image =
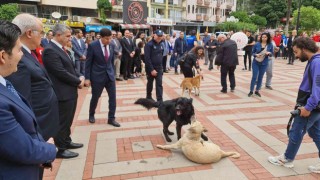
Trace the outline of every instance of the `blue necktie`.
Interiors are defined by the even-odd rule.
[[[6,80],[6,85],[7,89],[11,92],[21,100],[20,96],[19,96],[17,91],[15,89],[10,81]]]

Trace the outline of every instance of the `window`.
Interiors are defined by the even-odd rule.
[[[98,14],[96,10],[88,9],[76,8],[72,8],[72,16],[81,16],[94,17],[98,17]]]
[[[205,14],[207,14],[207,8],[198,8],[198,13]]]
[[[188,13],[190,13],[190,5],[188,5]]]
[[[38,10],[36,5],[35,5],[19,4],[18,6],[20,14],[21,13],[27,13],[31,14],[35,16],[38,16]]]
[[[51,14],[54,12],[58,12],[62,15],[60,19],[61,20],[67,20],[68,18],[67,9],[66,7],[54,6],[49,6],[43,5],[45,6],[41,6],[41,8],[39,10],[39,16],[43,18],[52,19]]]
[[[194,14],[195,13],[194,4],[192,7],[192,13]]]

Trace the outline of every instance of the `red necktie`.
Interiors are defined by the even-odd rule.
[[[107,46],[106,45],[104,46],[105,50],[105,61],[108,62],[109,55],[107,50]]]
[[[31,51],[31,55],[38,61],[38,59],[36,55],[33,51]]]

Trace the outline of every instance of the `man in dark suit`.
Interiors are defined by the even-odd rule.
[[[133,58],[135,54],[134,48],[134,44],[131,38],[130,39],[130,34],[129,30],[126,30],[125,33],[125,37],[121,40],[122,52],[124,58],[124,62],[121,63],[124,63],[123,74],[124,80],[125,80],[129,79],[127,78],[134,79],[134,77],[131,71],[133,63]]]
[[[216,58],[215,65],[217,65],[217,69],[219,70],[221,65],[221,71],[220,69],[221,75],[221,84],[222,88],[221,92],[223,93],[227,93],[227,82],[226,79],[229,74],[229,78],[231,91],[232,93],[235,89],[236,84],[235,79],[235,75],[234,73],[237,65],[239,64],[238,59],[237,50],[237,46],[236,42],[232,40],[227,38],[224,34],[219,34],[218,39],[219,42],[221,43],[218,49],[217,55]]]
[[[38,125],[34,114],[26,99],[17,92],[9,81],[3,78],[17,71],[17,65],[23,54],[21,50],[21,44],[19,39],[20,31],[19,27],[7,21],[0,20],[0,143],[0,179],[8,179],[13,180],[28,179],[39,180],[39,166],[46,164],[50,164],[54,161],[56,153],[56,147],[52,144],[46,143],[38,132]]]
[[[293,50],[293,45],[292,47],[293,42],[297,37],[297,32],[298,31],[294,30],[293,29],[292,34],[288,39],[287,46],[288,55],[289,59],[288,57],[288,63],[286,64],[290,64],[293,65],[294,63],[295,58]]]
[[[85,43],[83,39],[83,33],[80,29],[76,29],[74,30],[75,36],[76,37],[72,38],[72,50],[74,51],[75,55],[75,64],[77,72],[84,76],[85,74],[85,69],[86,51],[86,47]]]
[[[179,64],[178,60],[179,60],[182,55],[187,51],[187,43],[185,39],[184,38],[184,32],[180,32],[180,37],[175,40],[174,51],[174,55],[176,56],[175,61],[175,74],[177,75],[179,74],[177,70],[177,68]]]
[[[103,28],[100,32],[101,38],[91,43],[88,47],[86,66],[85,85],[88,86],[92,85],[92,97],[90,102],[89,117],[89,123],[95,123],[95,118],[94,116],[98,101],[104,88],[106,88],[109,98],[109,102],[108,123],[116,127],[120,127],[120,124],[115,120],[116,102],[116,90],[114,68],[115,48],[113,44],[110,43],[112,39],[111,34],[112,36],[111,30]]]
[[[57,135],[54,139],[55,143],[59,150],[57,154],[57,158],[70,158],[77,157],[79,154],[68,150],[69,149],[81,148],[84,144],[76,143],[72,142],[70,135],[71,133],[71,127],[76,109],[78,95],[77,88],[82,88],[84,81],[84,77],[76,73],[74,64],[72,60],[66,51],[65,47],[71,40],[71,30],[69,27],[62,24],[56,24],[53,28],[54,37],[49,44],[45,49],[43,53],[43,62],[46,69],[53,83],[56,94],[58,98],[59,108],[60,130]]]
[[[44,48],[48,45],[53,37],[53,33],[52,30],[50,30],[46,33],[46,37],[42,38],[41,42],[41,46]]]
[[[43,27],[41,22],[35,17],[31,15],[27,14],[21,14],[16,17],[12,22],[21,28],[22,34],[20,37],[20,40],[23,46],[22,51],[24,55],[18,65],[18,71],[7,77],[6,79],[10,80],[14,86],[16,90],[26,98],[31,106],[36,116],[37,121],[40,127],[40,131],[45,141],[47,141],[51,137],[55,137],[59,130],[58,101],[56,95],[54,91],[52,83],[45,69],[38,61],[33,51],[40,46],[41,35],[43,32]],[[29,26],[24,26],[26,22],[29,22]]]
[[[111,44],[113,44],[115,48],[115,51],[117,55],[115,57],[114,61],[116,80],[119,81],[123,81],[123,80],[120,76],[121,59],[122,55],[122,47],[120,42],[117,38],[117,33],[116,31],[112,31],[112,37]]]

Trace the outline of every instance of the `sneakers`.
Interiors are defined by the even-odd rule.
[[[268,161],[272,164],[279,166],[283,166],[289,168],[293,168],[294,166],[293,161],[287,160],[284,155],[283,153],[282,155],[276,156],[272,156],[268,157]],[[320,163],[318,167],[319,169],[320,171]]]
[[[250,97],[254,94],[253,93],[251,90],[248,95],[248,97]]]
[[[308,167],[309,170],[314,173],[320,173],[320,163],[319,161],[316,165],[312,165]]]
[[[259,91],[255,91],[255,95],[259,96],[260,97],[261,97],[261,93],[260,95]]]

